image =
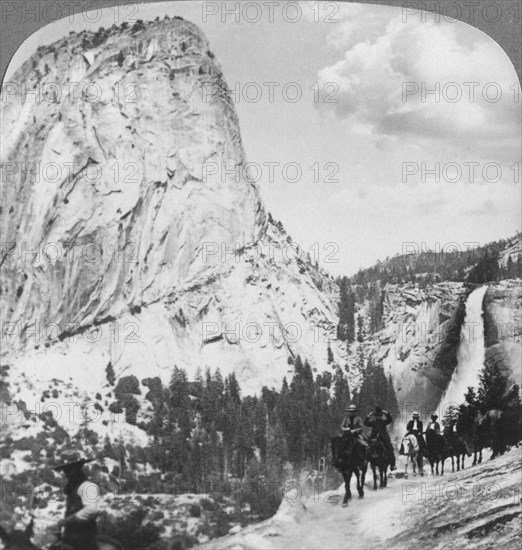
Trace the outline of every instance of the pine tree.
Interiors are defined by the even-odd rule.
[[[274,423],[266,425],[266,468],[268,479],[271,481],[281,482],[283,473],[283,468],[285,463],[288,459],[288,447],[284,428],[279,418]]]
[[[363,372],[363,377],[357,400],[358,409],[363,412],[372,410],[374,407],[376,402],[375,395],[375,370],[373,362],[370,356],[366,367]]]
[[[388,394],[386,402],[386,409],[391,415],[394,421],[399,418],[400,412],[398,401],[396,395],[392,378],[390,373],[388,380]]]
[[[390,397],[390,390],[389,381],[386,377],[383,368],[381,364],[375,364],[371,355],[368,359],[367,365],[363,372],[363,379],[358,397],[358,406],[362,413],[366,414],[372,410],[377,405],[391,413],[390,408],[395,407]],[[398,410],[398,405],[395,409]]]
[[[451,404],[444,408],[444,414],[442,420],[442,424],[444,428],[448,428],[453,423],[457,422],[459,418],[459,408],[456,404]]]
[[[174,366],[168,390],[167,407],[167,420],[164,427],[162,440],[166,448],[166,453],[168,457],[169,468],[173,471],[179,472],[188,476],[189,464],[189,444],[193,423],[191,402],[188,391],[189,387],[185,371]]]
[[[350,287],[349,281],[345,276],[339,283],[339,322],[337,328],[337,338],[350,344],[355,339],[355,297]]]
[[[327,352],[327,364],[330,365],[334,363],[334,358],[333,353],[329,344],[328,343]]]
[[[340,425],[346,408],[350,401],[350,393],[348,381],[341,368],[338,367],[335,373],[333,383],[333,397],[331,406],[332,412],[332,423],[336,428]]]
[[[501,371],[499,362],[492,360],[487,360],[479,377],[480,381],[478,391],[478,401],[482,410],[503,409],[503,399],[507,391],[507,380]]]
[[[357,318],[357,340],[360,344],[364,341],[365,335],[364,322],[362,316],[358,315]]]

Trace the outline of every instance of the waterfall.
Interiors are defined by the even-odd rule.
[[[457,354],[458,363],[444,395],[441,400],[441,405],[445,406],[450,403],[460,404],[464,402],[464,396],[470,386],[477,387],[479,383],[479,375],[483,367],[485,355],[483,312],[482,303],[488,287],[485,285],[473,291],[468,297],[466,304],[466,315],[461,330],[460,342]]]

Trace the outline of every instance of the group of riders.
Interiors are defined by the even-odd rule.
[[[373,411],[368,414],[363,422],[358,413],[358,408],[352,404],[345,409],[346,414],[341,425],[342,434],[341,439],[349,434],[355,438],[357,444],[367,452],[370,441],[377,440],[382,443],[387,453],[391,471],[396,470],[396,461],[394,449],[386,427],[392,423],[393,419],[389,412],[377,405]],[[427,457],[427,449],[424,437],[430,430],[442,438],[440,423],[438,421],[438,415],[432,414],[431,419],[425,430],[418,411],[414,411],[411,418],[407,423],[405,436],[414,435],[418,444],[419,452]],[[448,438],[459,438],[455,422],[450,422],[444,432]],[[343,460],[334,450],[333,466],[339,466]],[[368,439],[363,435],[364,426],[372,429]],[[399,453],[406,454],[402,444]],[[469,451],[466,446],[466,452],[469,456]]]

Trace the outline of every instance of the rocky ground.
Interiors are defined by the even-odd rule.
[[[274,517],[260,524],[250,526],[235,534],[211,541],[201,548],[212,550],[326,549],[341,549],[352,548],[360,550],[384,548],[402,550],[411,548],[436,550],[448,548],[477,549],[501,548],[505,549],[518,548],[521,523],[520,495],[522,466],[520,449],[516,448],[499,458],[443,477],[424,476],[392,479],[386,489],[374,491],[367,485],[364,499],[354,498],[346,509],[341,507],[342,490],[307,495],[298,500],[295,494],[288,497]]]

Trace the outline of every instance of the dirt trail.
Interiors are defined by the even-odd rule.
[[[520,494],[522,469],[520,449],[514,449],[501,458],[442,477],[421,476],[390,480],[387,489],[372,491],[368,478],[364,498],[353,497],[347,508],[342,508],[339,500],[334,503],[328,501],[329,493],[307,496],[294,504],[284,501],[275,517],[259,524],[249,526],[237,533],[210,542],[200,548],[219,550],[346,549],[354,550],[383,549],[399,549],[492,548],[506,550],[519,547],[519,537],[521,526]]]

